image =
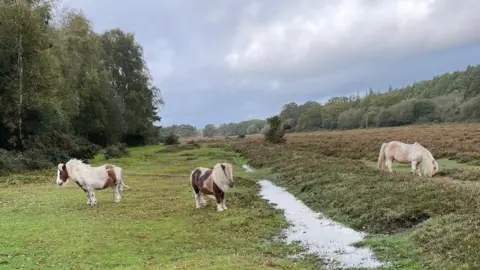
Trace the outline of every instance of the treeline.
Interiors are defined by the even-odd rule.
[[[290,103],[283,106],[279,116],[284,126],[288,127],[287,132],[295,132],[314,131],[326,129],[350,129],[374,127],[385,127],[406,125],[418,123],[465,122],[480,121],[480,66],[469,66],[464,70],[445,74],[401,88],[394,89],[390,87],[387,91],[382,93],[369,89],[363,96],[359,94],[347,97],[334,97],[324,104],[312,101],[302,104]],[[265,133],[269,128],[268,123],[261,133]]]
[[[469,66],[463,71],[458,71],[437,76],[432,79],[419,82],[403,88],[394,89],[390,87],[387,92],[381,93],[369,89],[363,97],[359,95],[347,97],[334,97],[324,104],[313,102],[307,102],[301,105],[291,103],[284,105],[279,115],[283,122],[290,126],[292,131],[298,132],[305,131],[312,131],[324,129],[351,129],[373,127],[385,127],[406,125],[418,123],[429,123],[472,121],[480,121],[480,66]]]
[[[174,134],[180,137],[194,137],[201,136],[205,137],[224,136],[232,136],[254,134],[258,133],[262,131],[266,125],[266,121],[258,119],[251,119],[253,120],[244,121],[237,123],[233,123],[223,124],[217,127],[212,124],[207,124],[203,129],[199,129],[191,125],[183,124],[185,125],[175,125],[163,127],[160,130],[160,136],[165,137],[171,134]]]
[[[81,11],[73,10],[65,12],[57,24],[52,21],[52,2],[41,0],[0,0],[0,149],[0,170],[14,166],[41,167],[73,157],[87,159],[92,157],[101,147],[122,143],[130,145],[140,145],[155,142],[158,138],[158,129],[152,124],[160,119],[157,115],[157,107],[163,104],[160,90],[152,84],[152,80],[144,60],[142,48],[136,41],[133,34],[114,29],[99,33],[93,32],[91,24]]]

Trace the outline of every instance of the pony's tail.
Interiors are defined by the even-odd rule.
[[[122,168],[118,167],[117,168],[115,168],[119,171],[116,174],[116,179],[119,183],[119,190],[122,191],[123,191],[124,187],[129,188],[130,188],[129,186],[124,183],[122,175]]]
[[[385,151],[385,146],[387,145],[386,143],[382,143],[382,145],[380,149],[378,160],[378,169],[383,170],[385,167],[385,162],[386,158]]]

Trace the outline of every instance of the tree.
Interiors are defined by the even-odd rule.
[[[316,130],[322,128],[323,124],[323,109],[321,105],[317,103],[318,104],[313,104],[311,105],[303,112],[298,120],[295,130],[297,132],[301,131]]]
[[[103,59],[110,74],[110,84],[122,101],[124,109],[123,117],[125,120],[127,128],[124,140],[131,145],[137,145],[146,143],[150,134],[155,133],[152,123],[158,119],[157,112],[158,106],[163,104],[158,88],[152,85],[151,78],[142,55],[143,51],[141,45],[137,43],[132,33],[126,33],[118,29],[112,29],[102,34],[101,39],[104,51]]]
[[[363,111],[362,109],[352,108],[348,109],[348,110],[341,113],[338,118],[338,125],[340,129],[351,129],[358,128],[363,126]]]
[[[132,145],[152,143],[158,141],[159,131],[153,122],[161,120],[156,109],[164,104],[159,88],[152,84],[151,78],[143,57],[142,47],[136,42],[133,34],[124,32],[119,29],[108,30],[102,34],[94,32],[89,21],[81,11],[66,11],[62,13],[58,24],[51,24],[53,9],[51,0],[0,1],[0,148],[15,151],[21,151],[27,168],[37,168],[65,160],[71,157],[82,158],[91,158],[100,147],[126,142]]]
[[[282,124],[281,118],[277,115],[267,118],[267,122],[270,127],[264,136],[265,136],[265,140],[271,143],[276,143],[274,144],[282,143],[285,141],[284,137],[285,133],[285,129],[283,125]]]
[[[246,134],[255,134],[259,133],[259,127],[258,129],[257,125],[253,124],[249,126],[246,131]]]
[[[260,134],[266,134],[270,129],[270,125],[268,124],[267,124],[261,129]]]
[[[216,132],[216,128],[215,125],[211,124],[207,124],[204,128],[203,131],[203,135],[206,137],[212,138],[214,137]]]

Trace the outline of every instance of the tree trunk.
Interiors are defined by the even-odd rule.
[[[23,148],[23,135],[22,124],[23,126],[22,118],[23,96],[23,54],[22,33],[20,28],[17,45],[18,68],[19,88],[18,87],[19,95],[17,109],[17,145],[18,148]],[[16,4],[20,4],[22,0],[16,0]]]

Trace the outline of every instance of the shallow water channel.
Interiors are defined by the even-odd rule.
[[[260,180],[259,182],[261,189],[259,193],[260,197],[274,204],[275,208],[283,210],[286,218],[290,225],[284,232],[287,242],[299,241],[303,247],[307,249],[307,252],[316,254],[323,259],[328,262],[328,266],[344,268],[356,267],[361,268],[375,268],[385,264],[378,261],[371,250],[365,247],[355,247],[351,245],[364,239],[364,233],[356,231],[342,224],[329,219],[325,217],[320,213],[316,213],[282,187],[277,186],[270,181],[266,180]],[[254,172],[247,164],[242,167],[249,172]]]

